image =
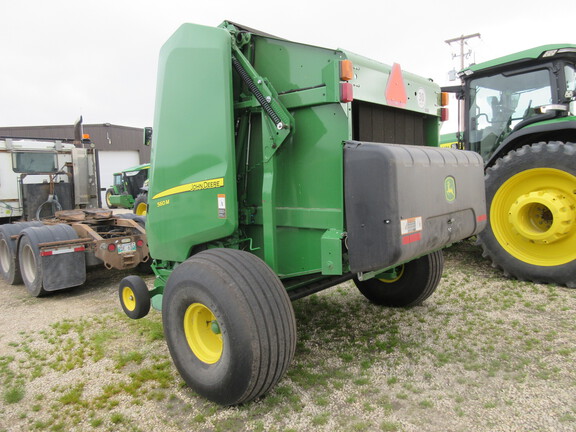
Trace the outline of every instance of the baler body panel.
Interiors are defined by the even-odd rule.
[[[181,26],[162,48],[160,57],[152,155],[148,219],[148,240],[152,257],[180,262],[188,258],[191,249],[194,245],[230,235],[237,229],[238,215],[234,145],[234,122],[232,93],[231,44],[229,33],[222,29],[186,24]]]

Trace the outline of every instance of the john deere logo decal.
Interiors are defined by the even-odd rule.
[[[447,177],[446,177],[444,182],[445,192],[445,197],[448,202],[453,202],[456,198],[456,185],[454,177],[450,176],[449,176]]]

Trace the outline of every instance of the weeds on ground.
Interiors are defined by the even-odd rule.
[[[358,293],[351,282],[293,303],[299,332],[295,358],[284,379],[262,399],[239,407],[221,408],[196,396],[178,377],[164,342],[160,314],[155,313],[135,322],[117,314],[55,323],[49,330],[35,335],[21,334],[10,344],[15,355],[0,357],[0,382],[2,393],[0,411],[22,406],[20,424],[35,430],[145,430],[146,413],[153,409],[167,426],[183,430],[317,431],[404,431],[404,424],[427,430],[423,418],[440,418],[444,429],[475,423],[480,431],[489,431],[490,416],[505,409],[522,412],[527,407],[513,394],[550,388],[565,390],[576,381],[572,365],[576,359],[573,292],[558,288],[506,280],[480,258],[477,248],[466,242],[448,252],[444,278],[437,292],[424,305],[409,309],[386,309],[371,304]],[[548,406],[549,416],[568,431],[576,425],[576,406]],[[93,376],[84,372],[88,366],[97,366]],[[106,380],[99,378],[97,370],[105,372]]]

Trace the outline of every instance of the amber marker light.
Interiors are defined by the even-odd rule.
[[[340,79],[343,81],[349,81],[353,79],[354,78],[353,65],[351,61],[349,60],[344,60],[340,61]]]

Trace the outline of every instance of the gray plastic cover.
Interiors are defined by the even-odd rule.
[[[474,152],[442,148],[347,141],[344,147],[345,201],[347,241],[350,268],[352,272],[365,272],[388,268],[426,254],[452,243],[479,233],[486,225],[486,207],[482,158]]]

